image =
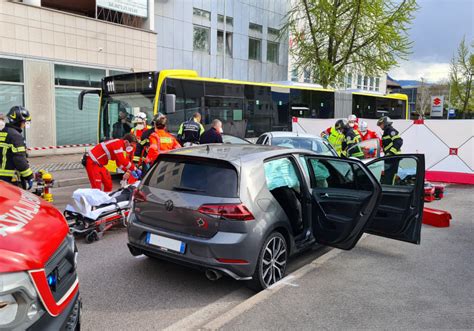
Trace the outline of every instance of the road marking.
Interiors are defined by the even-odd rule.
[[[213,319],[214,317],[232,309],[233,307],[249,298],[254,292],[247,288],[243,287],[228,294],[216,301],[204,307],[171,325],[164,329],[165,331],[182,330],[194,330],[199,329],[203,325]]]
[[[273,285],[251,297],[215,319],[209,322],[202,327],[203,330],[217,330],[222,328],[229,322],[252,308],[256,305],[266,300],[286,286],[299,286],[293,282],[301,278],[308,273],[316,269],[329,260],[335,257],[343,251],[338,249],[333,249],[328,252],[316,258],[310,263],[300,268]]]

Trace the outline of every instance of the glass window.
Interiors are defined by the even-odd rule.
[[[298,80],[299,73],[298,72],[298,68],[296,67],[294,67],[291,72],[291,81],[297,82]]]
[[[280,158],[278,159],[272,160],[264,163],[264,169],[267,186],[270,191],[280,187],[288,187],[300,192],[300,181],[298,177],[297,172],[293,163],[290,159],[286,158]]]
[[[126,74],[130,73],[131,72],[116,70],[109,70],[109,76],[119,75]]]
[[[250,60],[254,60],[261,61],[261,41],[262,40],[258,39],[249,38],[249,58]]]
[[[312,157],[307,158],[309,161],[310,171],[313,177],[311,180],[311,188],[324,188],[347,189],[358,191],[373,191],[373,185],[370,178],[360,165],[340,160],[319,159]],[[302,163],[305,162],[301,159]]]
[[[228,16],[226,18],[226,23],[231,26],[233,26],[233,18]],[[218,14],[218,21],[219,23],[223,23],[224,21],[224,15]]]
[[[309,68],[305,68],[304,71],[304,82],[306,83],[310,83],[311,81],[311,72]]]
[[[379,182],[384,185],[397,186],[413,186],[416,184],[417,174],[417,162],[414,158],[405,158],[387,159],[374,162],[368,166],[369,170],[373,173]]]
[[[349,89],[352,87],[352,73],[350,73],[347,75],[346,82],[346,88]]]
[[[308,150],[315,152],[321,155],[335,156],[326,144],[324,144],[322,140],[305,137],[273,137],[271,143],[272,145],[289,148],[296,148]]]
[[[19,83],[23,82],[23,61],[19,60],[0,58],[0,81],[9,82],[15,82]]]
[[[92,68],[80,67],[61,65],[55,65],[55,85],[60,86],[92,87],[101,88],[101,81],[104,77],[106,73],[105,70]]]
[[[377,77],[375,80],[375,91],[379,91],[380,89],[380,78]]]
[[[249,23],[249,29],[256,32],[262,33],[263,30],[262,25],[261,25],[254,23]]]
[[[77,107],[79,93],[83,90],[77,89],[56,87],[55,92],[56,114],[56,129],[57,145],[97,143],[97,128],[99,101],[98,95],[87,95],[84,99],[83,111],[79,111]]]
[[[363,85],[363,89],[366,90],[368,89],[368,84],[369,78],[368,76],[364,76]]]
[[[280,31],[279,30],[274,28],[268,27],[268,31],[267,29],[269,35],[271,35],[275,37],[279,37],[280,33]]]
[[[193,49],[199,51],[209,52],[210,46],[210,30],[211,29],[203,27],[194,25],[193,40]]]
[[[19,105],[22,106],[24,105],[24,89],[22,85],[16,85],[0,84],[0,114],[2,111],[5,115],[9,111],[11,107]]]
[[[270,42],[267,42],[267,61],[269,62],[278,64],[279,52],[279,45],[278,43],[272,42],[268,41]]]
[[[219,55],[223,55],[224,43],[224,37],[223,39],[224,34],[223,31],[218,30],[220,31],[217,31],[217,51]],[[226,32],[226,53],[228,56],[232,56],[233,38],[232,33],[228,32]]]
[[[370,77],[369,84],[369,90],[373,91],[375,89],[374,82],[375,82],[374,77]]]
[[[201,10],[203,9],[193,8],[193,15],[199,17],[203,18],[210,21],[211,19],[211,15],[209,11]]]
[[[227,198],[238,197],[238,178],[236,170],[230,164],[213,162],[198,162],[189,160],[161,160],[153,171],[153,174],[147,178],[145,185],[165,190],[174,191],[181,191],[193,194],[204,195]]]
[[[362,75],[359,74],[357,77],[357,89],[362,89]]]

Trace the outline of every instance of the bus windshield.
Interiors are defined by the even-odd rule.
[[[140,112],[143,112],[147,114],[147,123],[149,124],[153,117],[153,112],[155,95],[138,93],[124,93],[120,94],[107,95],[103,97],[100,112],[100,122],[99,137],[100,141],[111,139],[120,138],[131,131],[134,125],[133,120],[136,115]]]

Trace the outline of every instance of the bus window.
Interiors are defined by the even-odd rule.
[[[103,97],[101,125],[100,131],[100,140],[102,141],[110,139],[121,138],[133,128],[133,119],[139,112],[143,112],[147,114],[147,118],[150,123],[153,116],[153,109],[154,95],[146,95],[139,93],[124,93],[105,96]]]
[[[290,93],[291,107],[291,116],[294,117],[310,118],[312,114],[311,111],[311,95],[312,91],[306,90],[296,89],[292,88]]]
[[[334,92],[315,91],[311,91],[311,117],[316,118],[334,118]]]
[[[271,88],[266,86],[245,85],[244,89],[246,101],[246,109],[244,112],[244,118],[246,122],[246,126],[245,137],[257,137],[266,132],[271,130],[272,126],[274,111],[271,92]]]
[[[277,112],[273,112],[274,115],[273,118],[271,131],[291,131],[291,121],[289,107],[289,93],[272,92],[273,109],[277,109]]]

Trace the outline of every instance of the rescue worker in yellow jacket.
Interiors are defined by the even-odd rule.
[[[328,141],[336,151],[339,156],[341,156],[342,150],[342,142],[344,139],[344,135],[337,130],[335,126],[332,126],[321,132],[321,136],[322,138],[326,138]]]
[[[13,106],[6,116],[8,121],[0,132],[0,180],[12,183],[19,174],[19,179],[23,188],[28,190],[32,188],[33,184],[33,173],[29,165],[27,158],[24,136],[22,135],[23,129],[28,128],[31,120],[30,112],[22,106]]]

